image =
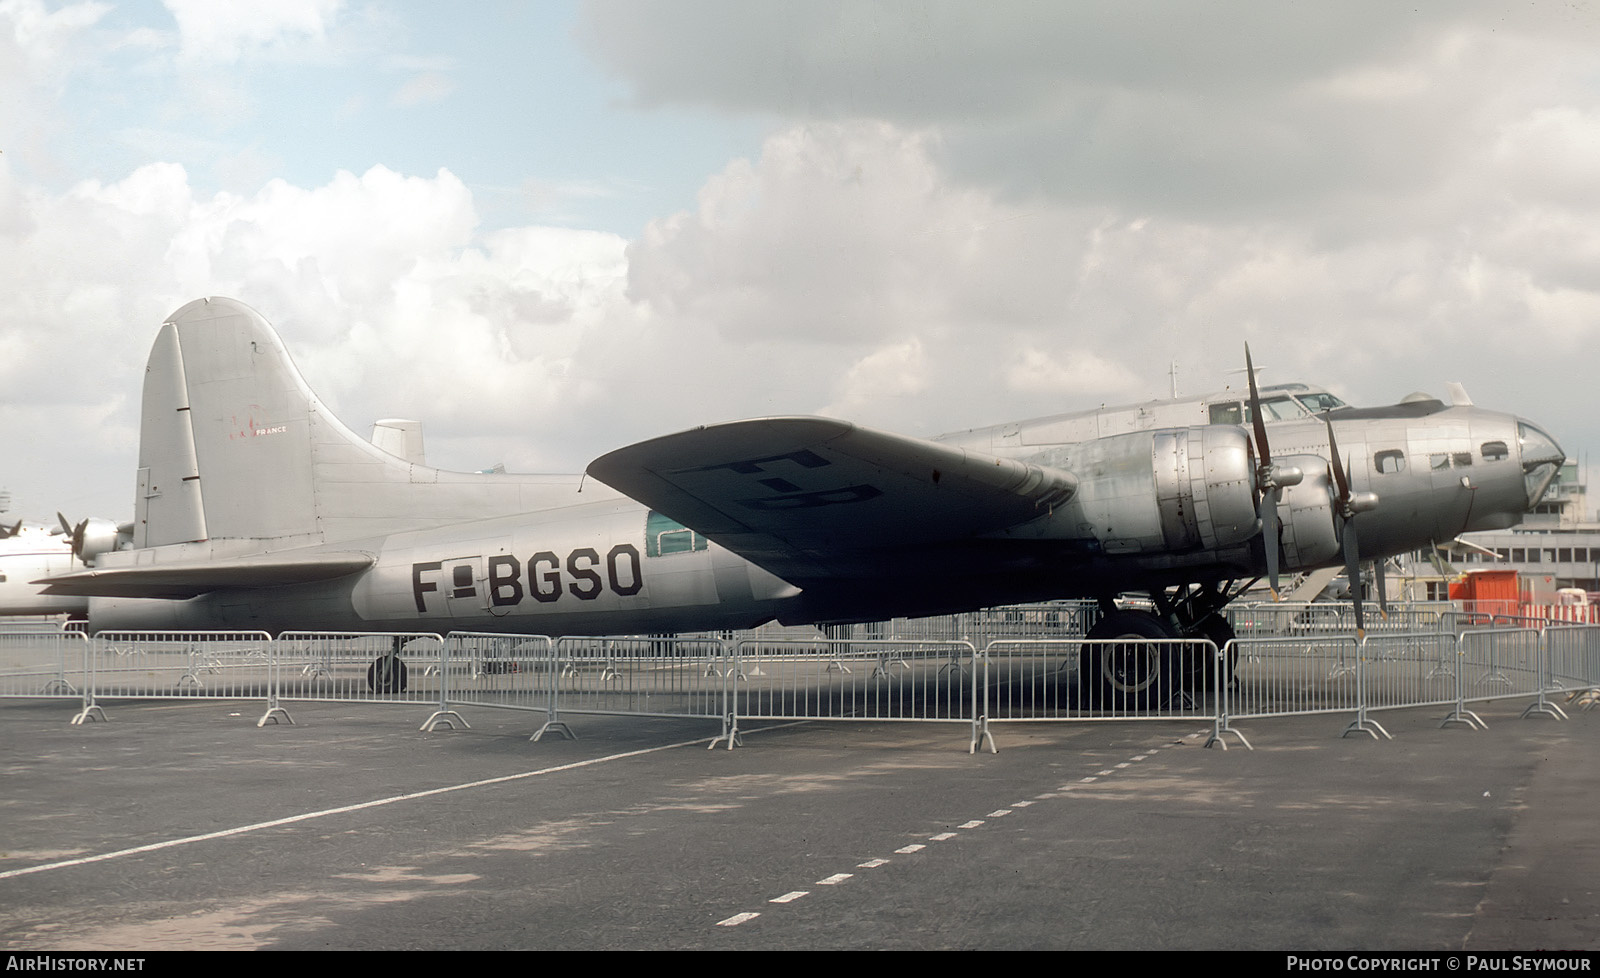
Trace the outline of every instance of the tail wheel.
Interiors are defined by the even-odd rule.
[[[405,664],[397,655],[387,654],[376,659],[369,668],[367,675],[367,685],[373,693],[386,694],[406,691],[409,673]]]

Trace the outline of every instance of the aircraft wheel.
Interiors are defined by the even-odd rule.
[[[372,693],[387,694],[405,691],[407,687],[408,673],[405,663],[397,655],[387,654],[374,660],[367,673],[367,684]]]
[[[1220,614],[1212,614],[1200,621],[1192,631],[1192,637],[1212,641],[1219,650],[1227,649],[1227,643],[1235,638],[1235,632],[1225,617]],[[1203,657],[1197,657],[1192,670],[1193,678],[1191,689],[1213,690],[1216,673],[1209,661],[1200,661]],[[1223,683],[1231,682],[1238,655],[1237,648],[1228,650],[1228,660],[1224,667]]]
[[[1152,614],[1136,611],[1117,611],[1105,617],[1091,629],[1086,637],[1092,640],[1127,640],[1084,646],[1080,655],[1080,674],[1085,693],[1098,698],[1103,706],[1113,709],[1137,708],[1162,703],[1175,676],[1174,646],[1139,639],[1169,639],[1178,637],[1165,621]]]

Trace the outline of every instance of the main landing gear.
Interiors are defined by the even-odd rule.
[[[1083,693],[1109,709],[1161,707],[1181,695],[1205,693],[1216,685],[1217,669],[1208,647],[1171,641],[1177,639],[1209,640],[1222,650],[1235,635],[1220,610],[1243,589],[1230,582],[1206,583],[1150,593],[1155,610],[1118,609],[1110,598],[1102,598],[1103,617],[1085,636],[1096,642],[1084,645],[1080,653],[1080,681]],[[1237,652],[1232,651],[1224,669],[1223,683],[1230,681]]]

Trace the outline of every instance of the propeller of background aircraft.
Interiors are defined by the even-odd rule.
[[[73,555],[88,566],[99,554],[121,549],[131,541],[133,525],[129,523],[120,525],[105,519],[92,517],[84,519],[74,527],[59,510],[57,514],[62,531],[71,538]]]

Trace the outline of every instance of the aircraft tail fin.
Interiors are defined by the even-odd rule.
[[[134,543],[136,548],[210,541],[253,541],[253,545],[225,544],[222,550],[240,553],[367,539],[382,534],[518,513],[580,499],[578,475],[513,475],[449,472],[422,463],[420,427],[391,454],[352,432],[311,392],[276,332],[259,313],[236,300],[214,297],[185,304],[162,325],[151,353],[145,378]]]
[[[323,542],[323,519],[333,515],[321,493],[339,466],[358,465],[362,482],[410,482],[406,464],[385,455],[344,427],[310,391],[273,329],[257,312],[234,300],[210,297],[184,305],[161,326],[149,360],[144,388],[134,546],[141,547],[210,540],[246,539],[290,545]]]

